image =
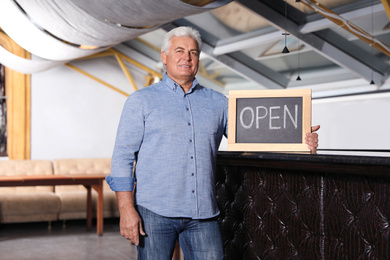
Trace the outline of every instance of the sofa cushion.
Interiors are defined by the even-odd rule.
[[[47,160],[8,160],[6,161],[0,161],[0,176],[9,176],[32,175],[53,175],[53,167],[51,161]],[[53,192],[54,190],[53,186],[28,186],[24,187],[0,187],[0,194],[9,193],[15,194],[13,193],[36,192]]]
[[[76,219],[86,218],[86,210],[87,192],[86,188],[81,185],[59,185],[55,187],[55,193],[60,197],[62,204],[59,216],[59,220]],[[103,174],[105,175],[110,174],[111,160],[110,158],[77,158],[75,159],[57,159],[53,161],[54,174]],[[115,193],[111,190],[105,180],[103,182],[103,213],[104,217],[119,217],[119,212]],[[92,195],[93,215],[96,211],[97,192],[92,189]]]
[[[57,159],[53,160],[54,174],[104,174],[106,175],[110,173],[111,162],[111,158],[76,158],[74,159]],[[65,191],[73,191],[77,190],[81,191],[85,191],[85,188],[81,185],[57,185],[55,188],[56,192]],[[104,180],[104,189],[109,189],[109,187]]]
[[[86,214],[87,204],[86,206],[87,199],[85,191],[75,191],[71,192],[67,191],[64,191],[55,193],[60,197],[61,201],[61,208],[59,214],[59,220],[78,219],[86,218]],[[104,218],[119,217],[119,213],[117,201],[116,197],[114,192],[108,191],[103,191],[103,206],[104,204],[103,214]],[[93,217],[96,213],[97,197],[97,192],[92,192]]]
[[[33,193],[30,192],[26,193],[0,193],[0,222],[3,223],[28,222],[33,221],[52,221],[57,220],[59,211],[61,206],[61,202],[58,196],[53,192],[35,192]]]

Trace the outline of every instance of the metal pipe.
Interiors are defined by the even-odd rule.
[[[351,33],[357,37],[375,48],[390,57],[390,47],[384,43],[376,39],[371,35],[342,17],[337,14],[316,1],[314,0],[301,0],[301,3],[310,8],[321,15],[333,22],[345,30]]]

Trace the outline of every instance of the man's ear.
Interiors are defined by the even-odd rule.
[[[167,56],[164,50],[162,53],[161,51],[161,59],[164,65],[166,65],[166,56]]]

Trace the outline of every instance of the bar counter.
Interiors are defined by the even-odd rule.
[[[384,157],[269,153],[262,153],[218,152],[216,185],[218,204],[221,212],[219,220],[223,239],[226,259],[336,259],[390,259],[390,157]]]

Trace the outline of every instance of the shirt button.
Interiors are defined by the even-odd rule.
[[[189,126],[191,126],[191,123],[188,123]]]
[[[193,191],[192,189],[192,193],[195,193],[194,189]]]
[[[192,159],[193,159],[193,156],[189,157]]]
[[[192,142],[192,139],[188,140],[191,142]]]
[[[189,109],[190,108],[186,108],[187,112]]]
[[[194,173],[192,173],[191,176],[194,176]]]

